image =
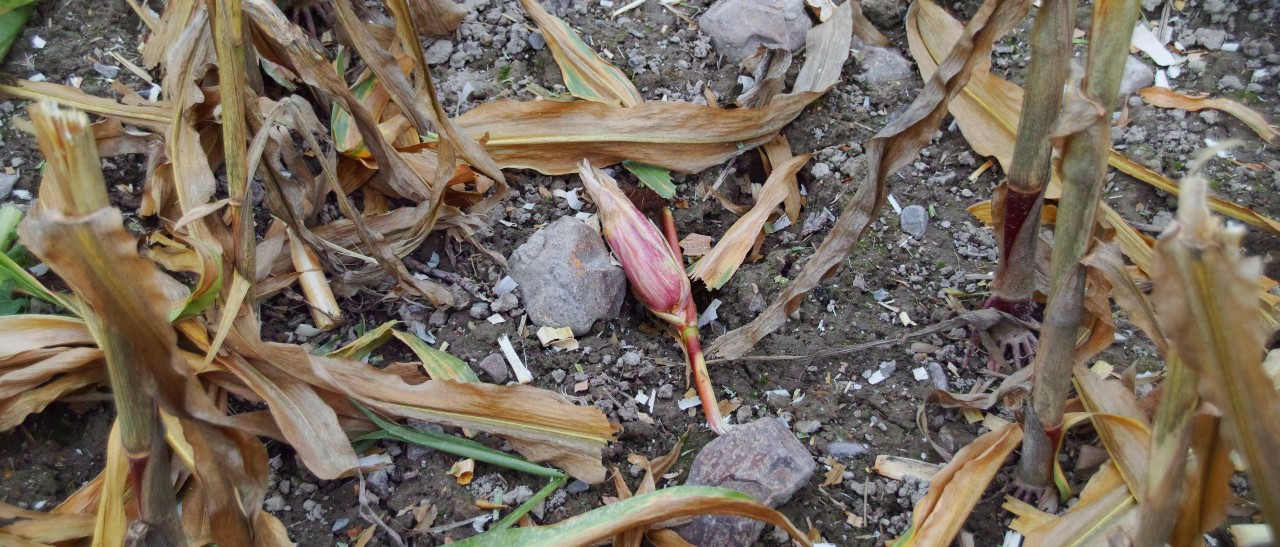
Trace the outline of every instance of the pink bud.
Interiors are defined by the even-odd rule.
[[[680,261],[657,226],[642,214],[618,187],[615,181],[602,171],[595,169],[584,159],[580,166],[580,176],[587,191],[597,206],[604,236],[628,277],[633,292],[644,305],[657,315],[680,328],[685,326],[686,309],[691,301],[691,286]]]

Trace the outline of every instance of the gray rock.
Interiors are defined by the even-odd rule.
[[[902,23],[907,3],[900,0],[861,0],[859,4],[865,16],[880,29],[889,29],[899,27]]]
[[[1212,28],[1199,28],[1193,34],[1194,40],[1209,50],[1214,51],[1220,50],[1227,38],[1227,34],[1225,30]]]
[[[553,370],[551,374],[554,381],[558,384],[563,382],[567,375],[565,371],[561,369]]]
[[[657,396],[662,399],[669,399],[673,398],[674,394],[674,385],[667,383],[669,384],[663,384],[658,388],[657,392]]]
[[[539,32],[532,32],[527,38],[528,44],[533,50],[538,51],[544,48],[546,44],[544,36]]]
[[[794,53],[804,46],[806,34],[812,26],[812,22],[806,12],[803,0],[719,0],[708,9],[699,20],[700,27],[711,39],[718,51],[734,62],[740,62],[756,53],[761,46],[786,49]]]
[[[565,216],[533,234],[527,241],[513,252],[509,259],[510,274],[522,289],[526,309],[532,321],[543,326],[560,327],[569,326],[578,337],[587,334],[595,320],[618,317],[626,288],[626,277],[621,267],[611,263],[608,251],[601,236],[577,218]]]
[[[795,430],[800,433],[805,434],[812,434],[818,431],[823,426],[818,420],[807,420],[798,422],[795,425]]]
[[[338,518],[333,524],[331,528],[331,533],[336,533],[342,530],[347,527],[350,522],[348,518]]]
[[[286,503],[283,497],[278,495],[267,498],[264,502],[264,510],[274,513],[282,511],[286,508]]]
[[[826,449],[826,453],[833,458],[843,458],[847,459],[856,457],[867,452],[868,448],[864,444],[855,442],[832,442],[827,445]]]
[[[392,487],[390,483],[390,478],[392,471],[391,467],[384,467],[374,471],[367,476],[366,483],[367,489],[382,498],[388,498],[392,492]]]
[[[492,378],[495,383],[503,384],[508,380],[509,372],[507,365],[502,355],[494,353],[489,355],[478,364],[479,368],[486,372]]]
[[[775,509],[787,502],[812,476],[816,464],[808,452],[780,419],[765,418],[732,429],[727,433],[707,444],[695,458],[686,484],[716,486],[740,491]],[[699,517],[676,530],[687,541],[696,545],[713,545],[721,547],[749,546],[753,544],[764,528],[764,523],[741,517],[717,515]]]
[[[12,191],[19,177],[20,176],[16,173],[0,173],[0,199],[4,199],[8,197]]]
[[[621,361],[625,366],[634,367],[639,365],[642,360],[642,356],[640,352],[634,351],[629,351],[622,356]]]
[[[493,312],[502,313],[515,309],[519,305],[519,301],[513,292],[508,292],[497,298],[490,306]]]
[[[918,240],[922,240],[925,235],[928,223],[928,212],[923,206],[917,205],[911,205],[904,208],[900,215],[900,222],[902,230]]]
[[[485,319],[490,315],[489,308],[489,304],[486,302],[477,302],[471,306],[469,313],[472,318],[477,319]]]
[[[576,494],[586,492],[589,488],[589,484],[576,479],[566,486],[565,491],[570,494]]]
[[[1233,74],[1229,74],[1222,77],[1217,84],[1218,89],[1224,91],[1236,91],[1244,89],[1244,85],[1240,78]]]
[[[1154,70],[1136,57],[1130,54],[1126,60],[1124,72],[1121,83],[1120,92],[1121,97],[1126,97],[1140,89],[1153,85],[1155,80],[1155,75]]]
[[[503,503],[508,505],[515,506],[523,503],[531,498],[533,494],[532,488],[522,485],[517,487],[513,490],[504,494],[503,499]]]
[[[915,78],[915,73],[910,62],[897,50],[864,43],[855,37],[853,41],[853,47],[861,72],[853,77],[864,89],[875,103],[889,103],[895,98],[901,86],[893,85]]]
[[[816,179],[825,179],[831,175],[831,166],[824,162],[819,162],[811,166],[809,170],[812,177]]]
[[[783,393],[774,391],[766,392],[766,404],[770,407],[776,409],[781,409],[786,407],[791,404],[792,400],[790,395]]]
[[[454,46],[452,42],[448,40],[437,40],[424,50],[424,56],[427,63],[431,65],[438,65],[448,62],[454,51]]]

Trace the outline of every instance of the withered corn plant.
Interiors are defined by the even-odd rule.
[[[1033,321],[1037,248],[1040,237],[1040,220],[1045,190],[1049,183],[1053,148],[1050,137],[1062,103],[1063,89],[1069,73],[1074,25],[1075,0],[1045,0],[1037,10],[1031,36],[1031,57],[1026,76],[1027,85],[1020,114],[1012,162],[1006,180],[993,191],[992,202],[995,233],[1000,252],[990,296],[983,307],[998,309],[1024,321]],[[991,332],[996,351],[1009,354],[1015,367],[1027,366],[1034,358],[1037,334],[1018,324],[1002,321]],[[996,367],[998,361],[993,355],[988,362],[989,367]]]
[[[1141,3],[1131,0],[1105,0],[1095,4],[1092,18],[1089,49],[1083,79],[1069,89],[1053,136],[1061,151],[1061,171],[1064,188],[1058,208],[1047,306],[1036,359],[1031,401],[1018,478],[1024,496],[1038,499],[1045,507],[1056,507],[1060,493],[1053,491],[1053,476],[1057,450],[1062,440],[1063,415],[1071,383],[1071,369],[1085,357],[1078,356],[1077,343],[1084,316],[1086,269],[1080,262],[1092,244],[1098,203],[1104,185],[1110,141],[1111,114],[1115,105],[1132,32]]]
[[[687,359],[708,425],[714,432],[723,433],[725,428],[701,346],[697,324],[698,314],[692,295],[690,280],[686,275],[674,223],[670,209],[663,209],[665,236],[624,194],[613,179],[584,160],[579,173],[584,186],[598,207],[603,234],[628,277],[633,294],[656,316],[670,324],[676,331]]]
[[[0,367],[9,372],[0,378],[0,430],[7,430],[67,395],[107,389],[120,406],[120,421],[107,443],[108,469],[47,514],[0,505],[0,513],[19,521],[1,531],[27,541],[121,543],[132,521],[171,544],[276,545],[288,543],[287,530],[261,508],[266,482],[264,437],[288,443],[311,472],[327,480],[361,473],[357,450],[380,438],[409,439],[484,462],[552,478],[542,497],[573,477],[595,484],[606,479],[601,451],[618,432],[602,413],[549,391],[522,385],[499,386],[480,382],[466,364],[389,323],[324,356],[303,345],[264,341],[257,313],[259,302],[299,285],[319,329],[341,325],[338,296],[391,279],[394,295],[445,308],[454,302],[440,278],[413,274],[403,260],[434,232],[477,246],[476,234],[492,229],[480,217],[507,192],[502,168],[521,167],[557,174],[573,171],[584,156],[600,165],[634,160],[652,170],[694,171],[721,163],[745,146],[774,141],[781,128],[837,82],[856,13],[848,5],[811,35],[813,49],[792,92],[775,95],[757,110],[664,102],[642,104],[633,84],[588,48],[572,29],[531,2],[524,4],[545,32],[573,92],[606,89],[633,100],[495,102],[452,120],[440,106],[417,33],[446,34],[461,21],[455,3],[438,0],[389,0],[392,27],[363,22],[349,0],[333,2],[334,21],[349,48],[335,61],[272,0],[168,0],[160,16],[131,2],[150,31],[141,51],[144,68],[155,70],[164,94],[150,102],[119,86],[124,101],[95,97],[69,86],[13,79],[0,86],[5,98],[53,101],[103,117],[91,126],[83,115],[56,111],[58,138],[74,126],[74,149],[43,147],[51,166],[37,206],[20,231],[23,240],[73,291],[51,290],[7,257],[0,258],[0,280],[71,315],[0,315]],[[535,535],[557,544],[589,542],[681,516],[718,512],[766,519],[807,541],[783,516],[733,492],[695,488],[651,491]],[[697,373],[710,426],[721,425],[701,354],[689,288],[675,244],[644,219],[679,286],[673,299],[646,302],[675,325]],[[120,226],[120,213],[107,204],[101,172],[64,174],[73,168],[96,171],[100,155],[146,154],[149,166],[138,212],[157,228],[135,237]],[[502,437],[516,454],[501,453],[455,435],[412,436],[393,422],[393,418],[413,418]],[[376,368],[359,361],[392,336],[405,343],[422,362]],[[532,532],[506,529],[533,506],[526,504],[503,519],[481,543]],[[343,217],[323,224],[320,212],[334,202]],[[263,409],[231,414],[231,400],[242,400]],[[350,84],[346,67],[364,65]]]

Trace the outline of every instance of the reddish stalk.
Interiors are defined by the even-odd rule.
[[[683,326],[677,326],[693,378],[694,384],[703,408],[709,428],[719,434],[723,434],[726,428],[715,396],[714,387],[710,379],[704,354],[702,350],[697,322],[697,305],[690,299],[686,307]],[[673,216],[669,208],[663,208],[663,223],[665,236],[676,258],[683,264],[683,257],[676,232]]]

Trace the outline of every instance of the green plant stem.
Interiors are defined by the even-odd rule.
[[[1055,443],[1060,434],[1065,404],[1070,389],[1078,333],[1083,317],[1082,303],[1085,286],[1085,268],[1080,263],[1091,243],[1096,211],[1103,187],[1110,144],[1110,115],[1116,101],[1132,32],[1139,12],[1139,0],[1101,0],[1094,5],[1091,40],[1083,86],[1083,95],[1066,104],[1062,122],[1070,124],[1071,132],[1064,137],[1061,168],[1064,187],[1057,216],[1051,273],[1051,286],[1036,362],[1032,406],[1043,429]],[[1022,462],[1019,478],[1027,487],[1048,488],[1044,478],[1051,478],[1054,459],[1051,452],[1046,459]]]
[[[358,442],[382,439],[391,439],[423,445],[436,450],[534,475],[554,478],[565,476],[564,472],[556,469],[535,464],[521,458],[504,453],[488,447],[477,442],[447,434],[424,431],[398,425],[382,418],[357,401],[350,401],[381,429],[358,437],[353,441]]]

